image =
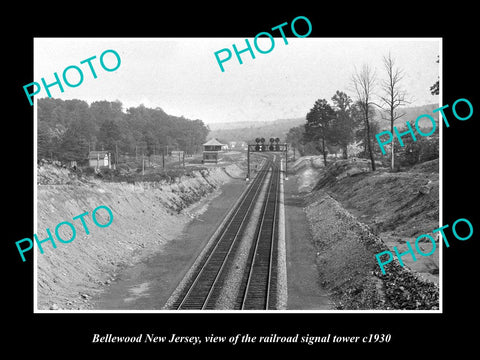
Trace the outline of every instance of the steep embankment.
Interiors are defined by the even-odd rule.
[[[314,235],[314,241],[317,251],[317,264],[321,285],[331,291],[337,309],[433,309],[438,308],[438,286],[432,282],[426,281],[416,273],[405,267],[401,267],[397,262],[393,262],[386,266],[386,275],[382,274],[376,261],[375,254],[389,249],[379,236],[374,235],[368,226],[360,222],[337,202],[327,194],[320,190],[316,194],[316,198],[306,209],[307,217]]]
[[[57,249],[53,249],[50,242],[45,242],[43,246],[45,253],[37,252],[38,309],[81,309],[83,304],[104,285],[112,281],[119,269],[136,261],[146,255],[160,250],[165,243],[177,237],[190,219],[189,206],[210,194],[214,195],[220,185],[232,179],[222,168],[216,168],[196,171],[189,175],[176,179],[172,182],[143,182],[130,184],[123,182],[106,182],[96,179],[79,179],[67,170],[52,165],[38,167],[37,208],[37,233],[40,240],[47,237],[46,227],[54,233],[55,226],[62,221],[68,221],[74,224],[76,231],[76,237],[72,242],[65,244],[56,240]],[[104,229],[95,225],[91,216],[92,210],[103,204],[113,211],[113,223]],[[81,222],[71,218],[88,211],[89,215],[83,218],[90,234],[86,234]],[[70,239],[72,234],[67,225],[60,228],[60,236],[65,239]],[[108,222],[106,212],[98,211],[97,216],[98,222],[104,224]],[[239,169],[229,169],[232,174]]]
[[[438,226],[439,218],[439,188],[438,159],[415,166],[408,171],[393,173],[386,171],[371,172],[367,163],[358,166],[358,162],[339,161],[329,166],[326,170],[327,175],[321,178],[316,187],[325,189],[332,197],[338,200],[351,212],[367,224],[377,233],[389,231],[404,238],[413,237],[430,232]]]
[[[386,266],[386,275],[382,274],[376,261],[375,254],[387,250],[419,234],[428,233],[438,226],[438,169],[438,161],[415,168],[403,173],[391,173],[381,170],[373,173],[368,170],[368,164],[364,162],[340,160],[320,170],[317,169],[316,185],[302,183],[301,186],[309,186],[314,189],[307,197],[308,206],[304,209],[312,231],[314,245],[317,251],[317,266],[319,274],[320,285],[330,290],[337,309],[437,309],[439,290],[436,283],[427,279],[428,268],[431,264],[420,269],[423,273],[412,270],[408,267],[402,267],[395,261]],[[438,263],[438,252],[423,261]],[[302,168],[300,177],[303,181],[308,180],[304,175],[307,169]]]

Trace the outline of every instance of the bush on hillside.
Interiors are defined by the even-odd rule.
[[[412,166],[421,163],[439,158],[439,139],[438,135],[434,135],[427,137],[422,137],[418,136],[416,141],[414,141],[409,137],[402,139],[405,145],[404,147],[399,147],[399,149],[396,156],[401,166]]]

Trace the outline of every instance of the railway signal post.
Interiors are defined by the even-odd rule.
[[[247,170],[246,181],[248,182],[250,179],[250,152],[261,152],[280,153],[285,153],[285,174],[284,176],[285,180],[288,180],[287,163],[288,147],[287,143],[280,144],[280,140],[277,136],[277,138],[270,138],[270,145],[267,146],[265,143],[265,138],[255,138],[256,144],[247,144]]]

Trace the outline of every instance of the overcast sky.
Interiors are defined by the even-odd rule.
[[[287,46],[281,37],[275,39],[275,47],[269,54],[261,54],[254,49],[256,58],[252,59],[248,52],[242,53],[243,65],[239,64],[234,54],[230,60],[224,63],[225,72],[221,72],[214,55],[215,51],[225,48],[232,50],[232,44],[236,44],[239,50],[245,48],[245,38],[36,38],[34,42],[34,80],[40,83],[43,76],[47,84],[54,81],[53,73],[57,72],[60,78],[65,68],[70,65],[77,65],[83,70],[84,80],[80,86],[73,88],[65,86],[62,94],[56,85],[50,88],[53,97],[64,99],[81,99],[89,103],[100,100],[121,101],[125,108],[142,104],[152,108],[159,107],[169,114],[194,119],[200,119],[207,123],[238,121],[267,121],[305,116],[316,100],[324,97],[329,101],[337,89],[355,97],[350,83],[353,72],[365,63],[376,69],[377,78],[381,80],[386,76],[381,59],[390,52],[396,63],[406,73],[402,85],[412,100],[412,106],[439,102],[439,97],[430,95],[429,87],[438,79],[440,66],[436,61],[441,52],[441,40],[437,38],[381,38],[359,39],[333,38],[288,38]],[[121,58],[121,66],[113,72],[104,72],[99,63],[100,54],[109,48],[118,52]],[[92,61],[98,77],[94,80],[87,65],[79,62],[95,55],[97,59]],[[115,59],[111,53],[104,57],[108,67],[115,65]],[[259,42],[260,49],[268,49],[271,41],[266,38]],[[68,73],[71,82],[75,82],[75,71],[71,69]],[[42,88],[39,98],[48,96]]]

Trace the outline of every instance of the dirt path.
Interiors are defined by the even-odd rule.
[[[303,199],[298,192],[297,176],[289,175],[289,179],[284,182],[285,196],[286,230],[287,268],[288,296],[287,310],[327,310],[332,308],[328,297],[328,293],[321,288],[318,279],[318,273],[315,261],[316,259],[316,253],[312,241],[307,220],[303,208]]]

